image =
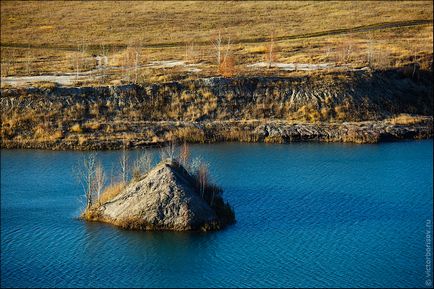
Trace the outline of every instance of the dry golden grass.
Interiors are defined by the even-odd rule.
[[[74,124],[72,127],[71,125],[70,132],[77,133],[82,133],[83,131],[83,130],[80,124]]]
[[[99,198],[93,204],[90,208],[87,208],[82,212],[81,217],[82,218],[89,221],[94,221],[99,220],[98,212],[98,208],[103,204],[111,200],[117,196],[125,187],[125,183],[121,182],[118,182],[107,187],[103,192]]]
[[[105,190],[101,195],[99,199],[98,201],[97,199],[97,204],[101,204],[113,199],[115,197],[121,192],[124,187],[125,189],[125,184],[122,182],[118,182],[120,183],[116,183],[106,188]]]
[[[418,123],[424,120],[424,118],[407,114],[400,114],[396,116],[389,119],[388,120],[391,124],[402,125],[406,125]]]
[[[90,122],[86,124],[86,129],[92,131],[98,131],[101,127],[101,123],[96,122],[94,121],[95,122]]]
[[[333,1],[239,2],[235,1],[193,2],[122,1],[117,3],[101,1],[66,2],[56,1],[30,1],[22,2],[6,1],[1,4],[1,48],[2,76],[81,71],[95,68],[97,63],[93,55],[108,55],[108,65],[114,66],[103,79],[84,81],[81,85],[138,81],[163,82],[186,78],[204,77],[219,74],[230,76],[238,74],[272,74],[285,75],[289,72],[263,69],[255,70],[247,69],[245,65],[266,60],[270,36],[274,34],[279,51],[274,57],[277,62],[314,63],[332,62],[357,67],[368,65],[368,54],[372,55],[369,63],[375,68],[402,66],[416,60],[426,66],[432,61],[433,26],[429,23],[408,27],[398,27],[380,28],[385,23],[421,20],[432,20],[433,1]],[[188,63],[200,63],[201,72],[190,72],[184,67],[158,69],[139,67],[137,76],[123,66],[134,66],[135,62],[142,66],[153,60],[185,59]],[[216,62],[216,54],[211,42],[218,36],[218,30],[222,35],[224,45],[230,39],[229,51],[234,58],[231,64],[219,68]],[[336,30],[367,26],[378,29],[345,33]]]
[[[2,43],[11,44],[75,47],[84,40],[86,44],[95,46],[126,45],[139,42],[149,45],[160,45],[178,42],[188,43],[209,41],[217,29],[222,29],[232,40],[266,38],[274,31],[276,36],[303,34],[386,22],[421,19],[432,19],[432,2],[428,1],[381,2],[377,1],[360,1],[344,2],[340,1],[308,2],[235,2],[221,1],[211,2],[130,1],[122,1],[117,3],[100,1],[68,2],[36,1],[20,2],[8,1],[1,4]]]
[[[261,45],[259,46],[246,46],[244,49],[245,52],[251,54],[265,54],[267,51],[267,47],[265,45]]]

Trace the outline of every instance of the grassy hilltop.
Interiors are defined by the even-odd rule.
[[[227,76],[252,74],[285,76],[294,72],[271,67],[249,67],[258,62],[295,63],[308,64],[331,63],[335,66],[357,68],[368,66],[378,69],[403,66],[416,62],[423,68],[429,68],[432,62],[433,40],[432,12],[433,6],[432,1],[377,2],[373,1],[323,2],[236,2],[232,1],[210,2],[86,2],[73,2],[31,1],[27,2],[3,1],[1,5],[1,52],[2,76],[31,75],[86,71],[98,67],[94,56],[107,56],[103,77],[89,77],[88,83],[131,82],[151,81],[156,82],[219,75]],[[154,61],[177,60],[186,62],[173,65],[148,65]],[[219,65],[215,44],[221,35],[221,57]]]

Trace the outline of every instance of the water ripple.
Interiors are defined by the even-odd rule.
[[[202,155],[210,163],[214,179],[223,186],[225,196],[235,209],[238,223],[220,232],[208,233],[130,232],[106,224],[86,223],[78,220],[80,188],[70,175],[70,169],[83,153],[77,152],[2,151],[1,162],[1,286],[7,287],[204,287],[421,287],[424,259],[424,227],[426,218],[432,215],[432,141],[424,141],[361,146],[340,144],[293,144],[289,145],[231,144],[202,145],[192,146],[193,155]],[[103,164],[108,167],[119,158],[119,152],[100,152]]]

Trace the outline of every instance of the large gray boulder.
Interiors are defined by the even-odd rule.
[[[195,177],[191,176],[183,167],[176,162],[167,160],[160,163],[138,180],[132,182],[115,197],[94,209],[93,216],[94,220],[106,222],[129,229],[156,230],[172,230],[176,231],[195,230],[214,230],[219,229],[234,221],[233,211],[228,204],[223,202],[221,195],[221,190],[214,186],[208,186],[205,193],[200,191]]]

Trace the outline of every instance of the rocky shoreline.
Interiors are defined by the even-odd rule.
[[[385,120],[381,121],[348,122],[340,123],[290,123],[282,121],[245,121],[209,122],[147,122],[125,123],[125,131],[129,131],[127,138],[123,132],[109,134],[99,133],[91,133],[79,135],[70,135],[62,139],[52,140],[39,140],[35,139],[21,140],[2,140],[1,147],[9,149],[37,149],[60,150],[113,150],[117,149],[160,146],[171,140],[175,140],[179,142],[185,141],[191,143],[241,142],[285,143],[298,142],[344,142],[361,144],[416,139],[427,139],[433,137],[433,117],[421,117],[419,122],[410,124],[394,124]],[[150,132],[161,137],[152,139],[146,137]]]

